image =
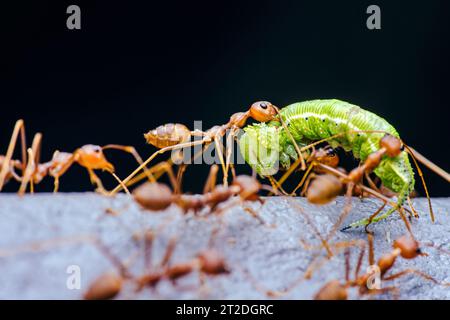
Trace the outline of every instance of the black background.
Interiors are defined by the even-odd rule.
[[[29,141],[33,132],[42,131],[44,135],[43,160],[49,159],[55,149],[71,151],[84,144],[90,143],[102,145],[112,143],[134,145],[145,158],[155,150],[146,145],[141,133],[166,122],[180,122],[192,127],[194,120],[203,120],[205,128],[226,122],[232,113],[246,110],[254,100],[268,100],[281,107],[294,102],[318,98],[339,98],[361,106],[383,116],[395,126],[405,141],[448,171],[448,99],[450,8],[448,1],[375,1],[381,8],[382,29],[371,31],[366,28],[366,9],[373,1],[260,1],[256,2],[206,1],[72,1],[18,1],[1,7],[0,145],[4,154],[15,120],[25,118]],[[91,190],[87,174],[79,167],[75,166],[61,180],[62,191]],[[124,178],[136,165],[129,156],[111,150],[107,156],[116,166],[119,175]],[[82,30],[66,29],[66,7],[71,4],[80,5],[82,14]],[[436,196],[449,196],[447,183],[425,169],[431,193]],[[197,191],[208,167],[188,169],[187,188]],[[51,190],[50,180],[37,190]],[[102,174],[110,187],[115,184],[106,175]],[[8,190],[14,190],[18,187],[10,184]]]

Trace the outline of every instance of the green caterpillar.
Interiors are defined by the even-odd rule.
[[[380,139],[387,133],[399,138],[398,134],[394,127],[384,119],[371,112],[349,103],[334,99],[329,100],[314,100],[292,104],[280,110],[280,114],[292,136],[300,147],[322,139],[329,138],[337,134],[344,134],[327,142],[334,148],[341,147],[347,151],[351,151],[354,157],[363,161],[372,153],[380,149]],[[244,132],[239,141],[240,150],[246,162],[262,176],[268,176],[277,173],[279,164],[287,169],[290,165],[290,161],[297,159],[297,154],[290,138],[283,126],[277,120],[267,123],[259,123],[245,127]],[[415,185],[414,174],[406,152],[402,151],[397,157],[393,158],[385,156],[374,172],[381,180],[384,186],[398,194],[397,206],[403,205]],[[392,208],[384,214],[376,218],[371,222],[376,222],[385,218],[397,209]],[[365,219],[351,224],[351,227],[366,225],[369,221]],[[382,131],[386,133],[358,133],[354,131]]]

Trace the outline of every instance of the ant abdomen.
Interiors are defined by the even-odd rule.
[[[154,183],[148,182],[143,184],[137,188],[133,192],[133,196],[136,202],[140,204],[144,208],[153,211],[163,210],[170,206],[173,200],[173,195],[172,191],[169,187],[164,184],[156,182]]]
[[[147,142],[158,148],[162,148],[175,145],[186,142],[188,141],[191,135],[191,132],[185,125],[177,123],[176,124],[168,123],[160,126],[155,129],[151,130],[147,133],[144,136]]]
[[[343,285],[337,280],[332,280],[322,287],[319,292],[315,295],[314,300],[347,300],[348,296],[347,288]]]
[[[340,179],[335,176],[331,174],[324,174],[316,177],[311,183],[307,191],[307,197],[308,201],[314,204],[325,204],[331,201],[342,192],[343,188],[343,184]]]
[[[88,290],[84,295],[84,299],[89,300],[101,300],[114,298],[122,289],[123,279],[122,277],[116,274],[111,272],[112,273],[107,273],[103,274],[93,282],[90,286]]]

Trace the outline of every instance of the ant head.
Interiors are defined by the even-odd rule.
[[[399,155],[402,152],[403,148],[402,142],[397,138],[391,135],[387,134],[381,139],[380,144],[381,147],[386,149],[386,154],[390,157],[395,157]]]
[[[114,166],[109,162],[107,160],[105,156],[101,147],[97,145],[85,145],[76,151],[79,158],[78,161],[81,165],[91,169],[100,169],[112,172],[114,171]]]
[[[255,198],[261,188],[261,185],[257,179],[247,175],[238,175],[233,181],[232,186],[237,186],[241,189],[239,193],[242,199],[249,200]]]
[[[222,254],[215,250],[210,249],[202,252],[197,256],[200,261],[201,271],[207,274],[215,275],[224,273],[228,273],[229,271],[225,262],[225,260]]]
[[[328,148],[321,148],[317,150],[315,156],[315,160],[322,164],[328,165],[329,166],[335,168],[338,166],[339,162],[339,157],[335,150],[330,147],[326,147]]]
[[[400,250],[400,254],[403,258],[408,259],[412,259],[422,254],[419,244],[416,240],[409,236],[405,235],[394,241],[394,245],[393,243],[394,248],[398,249]]]
[[[184,263],[180,263],[167,268],[165,273],[166,277],[173,281],[174,281],[191,273],[194,269],[194,267],[192,263],[188,262]]]
[[[148,182],[143,184],[137,188],[133,192],[133,196],[136,202],[140,204],[144,208],[150,210],[157,211],[166,209],[172,202],[173,198],[172,192],[170,188],[166,185],[161,183],[156,182],[154,183]]]
[[[315,296],[314,299],[317,300],[347,300],[348,296],[348,294],[346,286],[342,284],[337,280],[332,280],[323,286],[320,290]]]
[[[275,118],[277,114],[277,109],[272,103],[265,101],[259,101],[252,104],[249,111],[250,117],[251,117],[257,121],[262,122],[267,122],[275,119]]]

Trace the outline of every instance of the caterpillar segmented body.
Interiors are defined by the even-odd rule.
[[[380,140],[387,133],[399,138],[396,129],[384,119],[373,113],[352,104],[334,99],[329,100],[314,100],[291,104],[280,110],[280,114],[292,136],[299,145],[304,145],[340,134],[342,135],[327,142],[334,148],[341,147],[345,150],[351,152],[354,157],[363,161],[372,153],[380,149]],[[271,175],[276,171],[272,168],[277,167],[277,159],[282,166],[288,167],[291,161],[296,155],[291,141],[286,131],[277,120],[269,123],[260,123],[244,128],[245,133],[240,139],[240,148],[245,160],[261,175]],[[402,151],[399,156],[392,158],[385,156],[374,172],[381,180],[384,186],[398,194],[398,206],[402,205],[413,188],[415,183],[413,171],[406,152]],[[356,132],[354,131],[384,131],[382,132]],[[265,150],[262,154],[261,149]]]

